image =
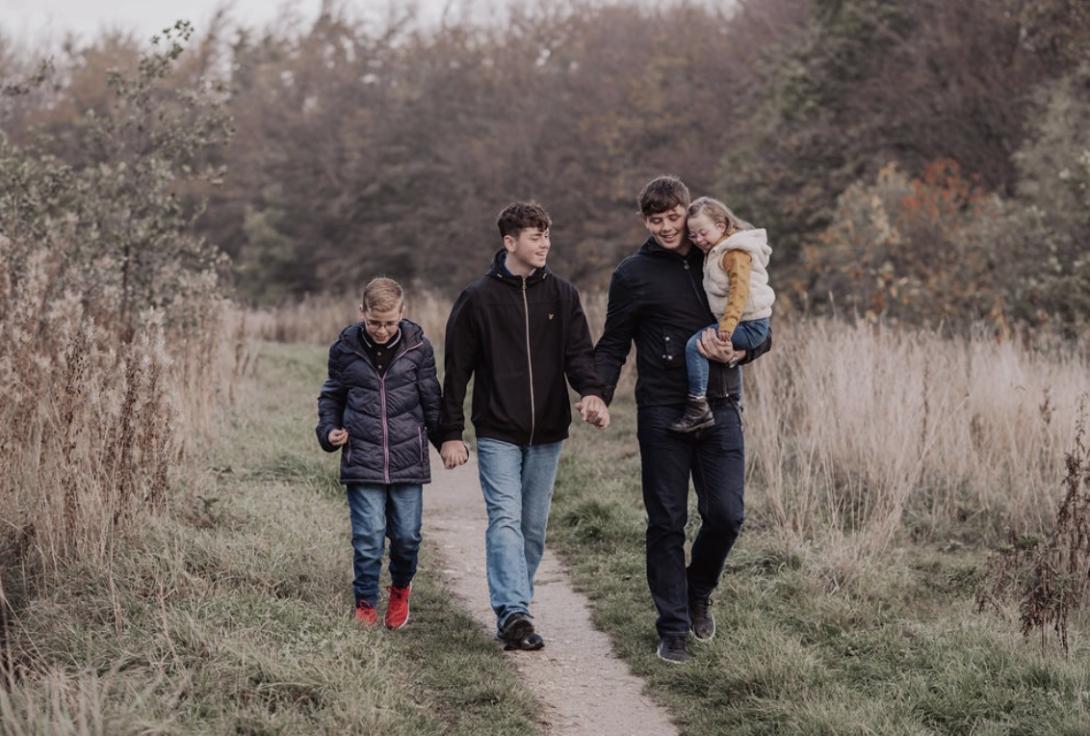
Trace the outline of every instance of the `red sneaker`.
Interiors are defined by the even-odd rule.
[[[378,614],[376,608],[362,600],[357,603],[354,616],[357,621],[367,627],[371,627],[377,625],[378,621]]]
[[[409,600],[411,593],[411,583],[408,587],[401,588],[394,586],[389,586],[389,600],[385,618],[385,626],[392,630],[400,629],[408,623],[410,611]]]

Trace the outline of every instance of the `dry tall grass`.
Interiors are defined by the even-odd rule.
[[[227,389],[243,367],[233,341],[239,337],[238,320],[223,302],[209,301],[192,305],[198,326],[181,329],[164,326],[161,313],[147,311],[135,333],[110,320],[109,311],[72,294],[50,301],[50,275],[57,263],[44,249],[31,258],[27,270],[16,274],[3,250],[11,243],[0,237],[0,389],[4,398],[0,408],[0,555],[6,571],[48,575],[69,559],[103,563],[129,526],[146,509],[162,505],[193,439],[207,432],[220,400],[220,387]]]
[[[289,343],[331,344],[345,326],[359,320],[359,295],[341,297],[328,296],[308,297],[297,303],[273,308],[252,309],[247,314],[248,332],[258,339]],[[422,326],[427,337],[437,348],[442,346],[445,333],[445,326],[451,303],[448,299],[430,290],[406,287],[406,317]]]
[[[776,324],[775,349],[747,371],[747,457],[752,477],[788,538],[795,541],[836,538],[849,543],[838,547],[847,555],[866,555],[883,550],[903,531],[925,535],[963,525],[974,533],[998,531],[1007,524],[1036,530],[1050,522],[1064,473],[1064,453],[1074,445],[1077,404],[1090,388],[1090,359],[1069,345],[1043,351],[1014,342],[997,343],[990,338],[946,339],[930,333],[817,320]]]

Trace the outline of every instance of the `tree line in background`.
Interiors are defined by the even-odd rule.
[[[191,217],[194,240],[168,242],[204,259],[203,241],[217,244],[231,259],[238,293],[256,302],[284,302],[312,293],[353,291],[378,272],[450,292],[483,271],[497,240],[494,216],[512,198],[536,198],[554,215],[554,266],[586,288],[604,288],[613,266],[643,240],[634,197],[647,178],[666,171],[682,176],[696,193],[722,197],[745,218],[769,229],[775,250],[772,276],[784,309],[829,310],[918,324],[989,322],[1003,331],[1016,324],[1080,327],[1090,314],[1090,10],[1083,0],[747,0],[724,10],[686,2],[650,9],[633,2],[549,1],[513,8],[502,24],[487,26],[449,16],[438,25],[419,22],[411,9],[379,21],[357,19],[330,3],[312,24],[285,18],[261,30],[234,22],[223,12],[201,31],[148,98],[165,100],[155,113],[179,122],[188,113],[203,139],[216,138],[229,118],[234,134],[177,153],[184,166],[176,175],[143,160],[139,129],[110,137],[132,114],[115,103],[117,73],[138,71],[145,43],[120,33],[66,43],[48,59],[0,34],[0,76],[6,89],[0,116],[4,148],[87,173],[82,204],[108,210],[90,238],[112,254],[154,261],[163,246],[163,217],[118,206],[111,186],[170,191],[167,225]],[[213,90],[215,107],[185,106]]]

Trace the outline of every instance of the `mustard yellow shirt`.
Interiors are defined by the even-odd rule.
[[[751,256],[748,252],[741,250],[728,250],[723,255],[721,262],[722,270],[728,275],[730,290],[723,314],[719,317],[718,330],[721,338],[730,339],[740,320],[749,296],[750,288],[750,276],[752,261]]]

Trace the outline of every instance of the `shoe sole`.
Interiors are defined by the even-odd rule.
[[[387,629],[392,631],[399,630],[403,628],[408,624],[411,616],[407,614],[405,619],[400,625],[396,626],[391,626],[387,623],[385,624]]]
[[[670,659],[662,655],[661,651],[656,650],[656,654],[659,659],[667,663],[674,665],[680,665],[685,664],[692,658],[690,657],[683,660],[678,660]]]
[[[705,637],[701,637],[697,634],[695,630],[691,629],[690,630],[692,633],[695,640],[704,643],[709,642],[713,640],[715,636],[715,632],[714,628],[710,635]]]

